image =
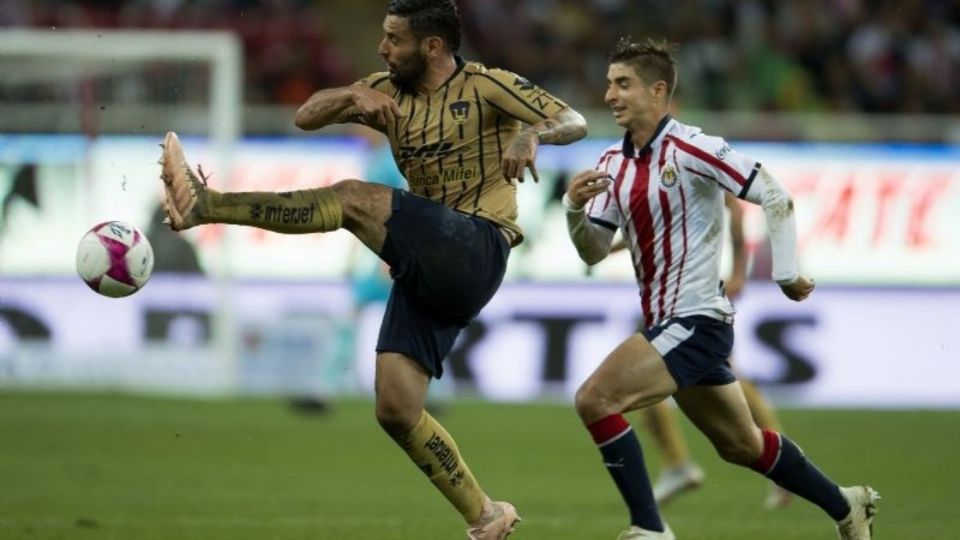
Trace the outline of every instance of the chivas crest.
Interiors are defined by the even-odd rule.
[[[677,185],[678,179],[678,175],[676,169],[672,165],[668,164],[662,170],[660,174],[660,179],[661,187],[665,189],[672,189]]]

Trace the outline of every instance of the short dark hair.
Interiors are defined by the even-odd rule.
[[[652,83],[662,80],[666,82],[668,98],[672,97],[677,84],[678,77],[676,65],[671,53],[674,48],[665,40],[656,40],[649,38],[643,43],[633,42],[630,36],[620,37],[609,56],[609,63],[623,63],[633,67],[642,80],[648,83]]]
[[[438,36],[444,41],[451,52],[457,53],[461,43],[461,23],[457,7],[453,0],[389,0],[388,5],[388,14],[406,18],[412,32],[419,40],[429,36]]]

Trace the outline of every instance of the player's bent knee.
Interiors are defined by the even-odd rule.
[[[616,408],[613,402],[604,391],[599,384],[589,379],[578,388],[575,397],[575,407],[579,416],[585,424],[589,424],[613,414],[622,412]]]
[[[412,430],[416,425],[422,412],[419,408],[406,405],[399,401],[387,399],[382,399],[378,397],[375,409],[376,418],[380,426],[389,434],[395,438],[406,434]]]
[[[732,441],[719,444],[715,446],[720,457],[724,460],[730,463],[743,466],[749,466],[755,462],[759,458],[762,453],[762,448],[758,448],[750,441],[744,440],[742,441]]]

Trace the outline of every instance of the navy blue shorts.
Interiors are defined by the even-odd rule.
[[[733,325],[709,317],[696,315],[688,317],[674,317],[642,332],[645,337],[663,357],[668,369],[680,389],[696,384],[705,385],[721,385],[734,382],[736,378],[729,363],[734,339]]]
[[[442,362],[452,348],[461,329],[467,325],[491,299],[501,284],[506,268],[510,247],[498,228],[488,220],[463,214],[431,200],[403,190],[393,190],[392,215],[385,223],[387,234],[380,256],[390,267],[393,284],[378,338],[377,352],[397,352],[416,360],[433,376],[439,378],[442,374]]]

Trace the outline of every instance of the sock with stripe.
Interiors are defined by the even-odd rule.
[[[647,471],[644,462],[642,450],[638,439],[630,425],[620,413],[606,417],[592,424],[587,427],[599,449],[608,470],[630,512],[631,524],[647,530],[662,532],[664,528],[654,497]]]
[[[764,451],[761,457],[750,467],[772,480],[780,486],[813,503],[821,508],[837,521],[844,519],[850,512],[849,504],[841,494],[839,487],[808,460],[801,449],[787,437],[770,430],[763,430]]]
[[[415,464],[430,480],[435,486],[456,508],[468,523],[474,522],[482,513],[485,496],[463,459],[452,437],[433,417],[424,411],[415,427],[404,436],[396,440]]]

